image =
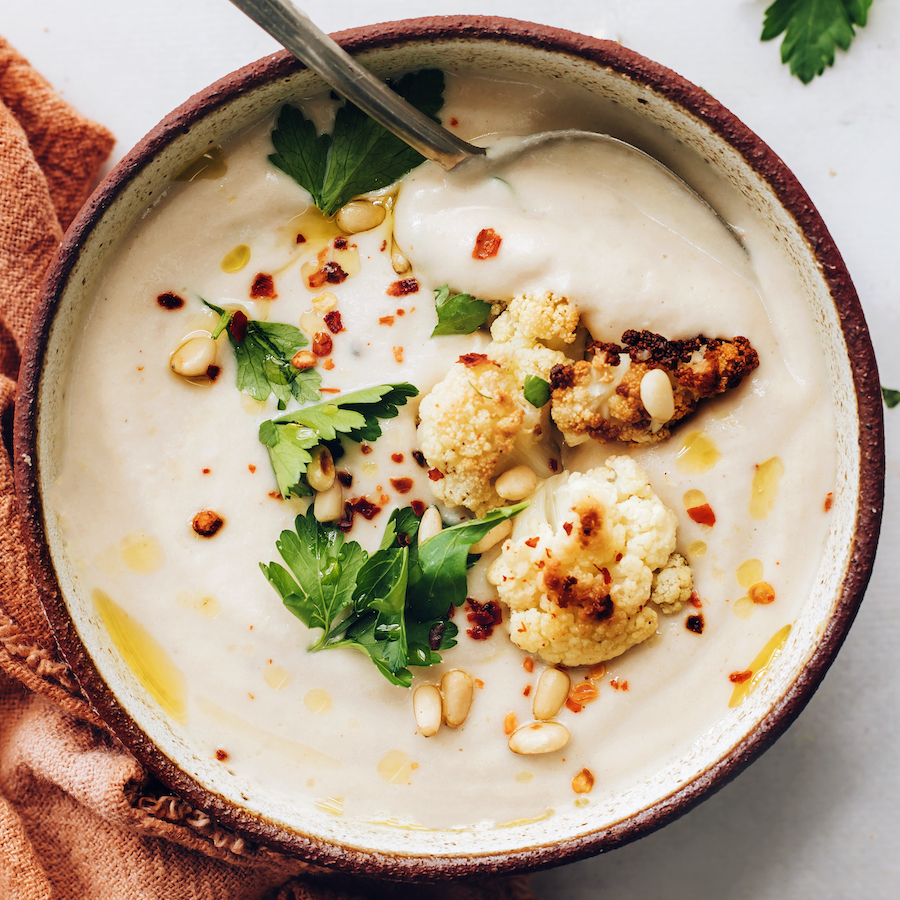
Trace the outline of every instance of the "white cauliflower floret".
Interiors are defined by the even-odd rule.
[[[529,346],[541,343],[559,351],[564,346],[575,343],[579,317],[577,307],[566,298],[548,292],[543,294],[527,294],[514,298],[491,326],[491,334],[494,341]]]
[[[447,376],[422,400],[419,410],[420,423],[418,433],[420,448],[430,466],[444,476],[430,483],[436,499],[451,506],[464,506],[479,515],[504,503],[494,491],[491,481],[500,459],[511,452],[525,414],[519,399],[520,391],[516,380],[509,371],[483,354],[465,354],[451,368]]]
[[[652,490],[645,472],[629,457],[611,457],[605,466],[583,473],[564,473],[547,480],[532,496],[530,508],[516,519],[513,532],[487,576],[510,609],[509,623],[510,637],[516,645],[551,662],[569,666],[590,665],[616,657],[656,633],[657,611],[648,605],[655,587],[667,610],[673,610],[690,584],[690,571],[682,557],[675,555],[676,515],[665,507]]]
[[[670,614],[679,613],[685,602],[689,601],[693,590],[692,571],[684,557],[677,553],[673,553],[663,568],[654,573],[650,599],[661,608],[664,613]]]

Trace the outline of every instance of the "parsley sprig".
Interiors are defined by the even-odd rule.
[[[479,328],[487,319],[491,311],[491,304],[474,298],[466,293],[452,295],[448,284],[435,289],[435,307],[439,321],[430,336],[470,334]]]
[[[395,510],[391,515],[379,550],[370,555],[330,523],[318,523],[311,507],[305,516],[297,516],[294,531],[284,530],[275,545],[288,569],[278,563],[260,564],[262,572],[280,596],[284,605],[310,629],[322,629],[309,651],[350,647],[367,655],[391,683],[409,688],[412,680],[409,666],[427,667],[442,662],[440,652],[456,645],[457,628],[449,619],[449,607],[462,605],[466,597],[466,576],[470,548],[501,521],[512,517],[528,506],[527,502],[492,511],[480,520],[468,521],[444,530],[417,546],[419,519],[410,507]]]
[[[310,451],[321,443],[327,443],[345,437],[358,443],[375,441],[382,433],[379,420],[397,417],[398,409],[418,394],[417,388],[407,383],[376,385],[345,394],[338,398],[320,402],[262,423],[259,430],[259,440],[266,446],[281,495],[286,498],[292,493],[298,496],[309,496],[312,492],[305,480],[305,473],[312,458]]]
[[[806,84],[834,63],[836,46],[847,51],[855,35],[854,26],[865,27],[872,0],[776,0],[766,10],[761,40],[767,41],[785,33],[781,48],[782,63],[790,63],[790,71]]]
[[[308,344],[308,339],[297,327],[281,323],[271,323],[248,319],[241,310],[225,310],[203,300],[205,305],[220,315],[220,319],[211,337],[215,340],[226,328],[237,362],[237,388],[260,402],[265,402],[272,393],[277,397],[279,408],[284,409],[292,396],[300,402],[318,401],[321,376],[313,368],[302,370],[294,367],[291,362],[295,354]]]
[[[378,124],[354,105],[348,102],[337,110],[332,135],[317,135],[315,126],[299,109],[286,105],[280,111],[272,137],[275,152],[268,157],[271,162],[295,180],[309,192],[316,206],[327,216],[332,215],[354,197],[390,185],[424,161],[424,157]],[[389,86],[423,113],[434,118],[443,105],[444,76],[439,69],[427,69],[406,75],[394,82],[388,82]]]

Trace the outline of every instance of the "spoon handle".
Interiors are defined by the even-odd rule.
[[[485,151],[458,138],[415,108],[360,65],[328,36],[313,24],[307,15],[287,0],[232,0],[232,2],[309,68],[318,74],[334,89],[384,127],[427,158],[448,170],[472,155],[483,155]]]

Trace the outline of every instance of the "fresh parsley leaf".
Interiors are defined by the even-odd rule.
[[[318,389],[322,378],[314,369],[302,370],[295,368],[291,362],[295,354],[309,343],[307,337],[296,327],[288,324],[250,320],[238,311],[228,311],[204,301],[207,307],[219,314],[220,320],[213,334],[215,338],[226,328],[237,362],[236,388],[262,403],[274,393],[282,409],[291,397],[319,399]],[[239,315],[243,319],[240,329],[234,327]]]
[[[322,634],[310,649],[315,650],[322,649],[340,614],[351,604],[359,573],[368,556],[356,542],[345,542],[343,532],[334,528],[323,528],[316,520],[311,506],[306,516],[298,516],[295,521],[295,531],[284,530],[275,545],[294,578],[279,563],[259,564],[264,574],[282,598],[284,605],[309,628],[322,628]]]
[[[416,572],[411,572],[409,582],[409,606],[419,621],[433,620],[442,617],[450,605],[459,606],[465,601],[467,591],[466,572],[470,546],[480,540],[497,524],[516,515],[528,506],[528,501],[493,510],[481,519],[463,522],[442,531],[424,542],[418,549],[418,563]]]
[[[295,180],[309,192],[316,206],[327,216],[332,215],[354,197],[390,185],[424,161],[424,157],[374,121],[348,101],[337,111],[332,135],[316,136],[315,127],[298,109],[286,105],[280,112],[272,137],[275,153],[269,156],[271,162]],[[420,111],[434,119],[443,104],[444,76],[439,69],[427,69],[406,75],[388,85]]]
[[[900,391],[899,391],[882,386],[881,390],[885,405],[890,409],[896,407],[900,402]]]
[[[776,0],[766,10],[761,40],[767,41],[785,33],[781,48],[782,63],[790,63],[790,71],[806,85],[834,63],[836,46],[847,51],[855,35],[854,25],[865,27],[872,0]]]
[[[448,285],[435,289],[435,307],[439,322],[430,336],[470,334],[482,326],[491,312],[491,304],[473,298],[468,294],[451,295]]]
[[[358,442],[376,440],[382,433],[378,420],[396,417],[401,406],[418,394],[417,388],[407,383],[379,385],[361,389],[336,398],[314,404],[262,423],[259,430],[259,440],[267,447],[271,464],[282,496],[287,498],[291,493],[306,497],[310,492],[304,478],[311,456],[309,451],[319,444],[333,442],[341,435]]]
[[[529,374],[525,376],[523,393],[525,398],[533,407],[541,408],[547,404],[551,397],[551,384],[538,376]]]

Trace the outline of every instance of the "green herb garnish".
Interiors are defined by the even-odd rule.
[[[355,541],[346,542],[343,533],[333,525],[316,522],[312,509],[295,520],[295,531],[283,531],[276,545],[289,571],[278,563],[260,564],[262,572],[281,597],[284,605],[308,627],[323,629],[309,650],[349,648],[365,653],[388,680],[405,688],[411,685],[409,666],[427,667],[441,662],[440,652],[456,645],[457,627],[447,619],[450,606],[463,604],[466,596],[466,572],[470,547],[501,521],[519,513],[527,503],[491,511],[484,518],[450,527],[417,547],[419,520],[410,507],[393,511],[379,550],[370,556]]]
[[[215,340],[226,328],[237,362],[236,388],[263,403],[272,393],[277,397],[279,408],[284,409],[291,395],[301,402],[318,401],[321,376],[313,368],[301,370],[293,366],[291,361],[296,353],[308,344],[308,339],[297,327],[285,324],[264,322],[249,319],[239,310],[225,310],[203,300],[206,305],[221,317],[212,335]]]
[[[310,451],[320,443],[333,441],[341,435],[357,442],[376,440],[382,433],[378,420],[397,417],[399,407],[418,394],[418,390],[410,383],[379,385],[355,391],[334,399],[320,402],[262,423],[259,430],[259,439],[267,448],[280,492],[286,499],[292,492],[298,496],[307,496],[312,493],[304,478],[311,457]]]
[[[538,376],[529,374],[525,376],[523,393],[526,401],[536,408],[541,408],[547,404],[551,397],[551,384]]]
[[[452,295],[448,285],[435,289],[435,307],[439,322],[430,336],[470,334],[483,325],[491,312],[491,304],[474,298],[465,293]]]
[[[767,41],[785,33],[781,48],[781,62],[790,64],[790,71],[806,84],[834,63],[836,46],[847,51],[855,35],[854,25],[865,27],[872,0],[776,0],[766,10],[761,40]]]
[[[884,402],[889,409],[896,407],[900,402],[900,391],[888,388],[882,386],[881,389]]]
[[[308,191],[317,207],[327,216],[332,215],[354,197],[392,184],[425,160],[423,156],[374,121],[353,104],[347,102],[337,110],[332,134],[317,136],[315,126],[297,108],[286,105],[281,109],[272,137],[275,152],[268,159]],[[439,69],[426,69],[403,77],[387,84],[420,111],[433,118],[443,105],[444,75]]]

